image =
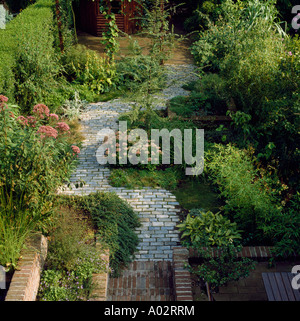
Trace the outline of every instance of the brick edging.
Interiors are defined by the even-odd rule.
[[[40,275],[42,271],[46,257],[48,244],[46,237],[40,234],[36,234],[26,241],[26,247],[21,251],[21,255],[18,264],[18,269],[14,273],[6,296],[4,301],[35,301],[39,286],[40,279]]]
[[[96,273],[92,275],[92,283],[93,287],[92,291],[90,295],[90,301],[106,301],[107,299],[107,293],[109,277],[108,264],[109,266],[109,250],[108,250],[101,254],[101,258],[106,262],[107,267],[107,271],[102,273]]]
[[[192,286],[192,281],[190,272],[187,269],[185,265],[188,263],[189,255],[189,249],[182,247],[173,247],[173,257],[174,289],[175,301],[193,301]]]
[[[273,247],[271,246],[246,246],[241,249],[243,250],[236,255],[239,257],[251,258],[256,259],[268,259],[273,257],[272,251]],[[189,249],[189,258],[200,258],[202,255],[197,250],[193,249]],[[216,249],[211,248],[211,256],[213,257],[217,257],[218,255],[218,250]]]

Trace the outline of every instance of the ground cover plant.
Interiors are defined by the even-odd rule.
[[[66,203],[64,206],[62,201],[62,204],[58,205],[51,229],[48,237],[49,239],[47,257],[41,279],[37,299],[39,301],[85,301],[91,298],[93,288],[92,279],[93,273],[109,273],[109,267],[107,262],[102,258],[102,254],[105,253],[105,248],[99,244],[95,246],[95,233],[93,224],[88,216],[81,212],[70,208]]]

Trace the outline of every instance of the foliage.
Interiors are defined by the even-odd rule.
[[[130,189],[134,189],[147,187],[151,187],[155,188],[160,187],[168,190],[172,190],[176,188],[177,184],[177,176],[175,171],[171,168],[167,168],[164,170],[154,170],[156,171],[143,170],[132,168],[124,168],[120,169],[112,169],[109,179],[111,185],[115,187],[125,187]]]
[[[14,19],[8,23],[5,30],[1,30],[0,34],[1,42],[0,49],[4,54],[4,59],[1,64],[0,91],[6,94],[12,102],[17,102],[27,112],[32,105],[42,101],[51,107],[56,106],[61,102],[62,95],[60,86],[62,82],[59,78],[60,67],[58,58],[54,44],[55,37],[53,23],[52,1],[46,0],[39,0],[38,2],[28,7]]]
[[[275,241],[274,252],[277,257],[284,258],[291,256],[300,251],[299,244],[300,236],[299,232],[300,222],[300,193],[298,192],[294,194],[283,211],[281,216],[275,218],[271,225],[265,227],[265,231],[268,235],[272,235]]]
[[[276,171],[269,166],[268,172],[257,165],[253,152],[240,150],[230,144],[225,146],[221,145],[214,145],[206,154],[206,164],[205,171],[209,178],[213,183],[217,185],[220,192],[226,203],[223,209],[225,214],[230,217],[238,224],[239,228],[243,229],[248,237],[254,237],[254,242],[268,242],[272,237],[265,235],[264,231],[266,227],[271,225],[275,218],[281,216],[282,205],[281,201],[283,193],[287,186],[281,183],[276,175]]]
[[[192,47],[192,53],[195,57],[197,64],[201,67],[209,66],[211,70],[219,70],[221,61],[227,54],[234,53],[238,50],[244,51],[238,46],[241,40],[246,39],[246,42],[252,39],[255,44],[254,34],[251,34],[251,31],[255,32],[260,31],[269,35],[276,31],[282,38],[285,34],[277,21],[277,12],[275,7],[273,1],[268,1],[267,3],[263,3],[257,0],[250,0],[244,3],[238,2],[234,4],[232,0],[228,0],[223,2],[221,6],[222,14],[215,23],[210,21],[208,25],[208,29],[199,33],[199,40],[194,43]]]
[[[145,12],[141,20],[143,30],[143,34],[145,34],[150,37],[150,54],[161,64],[170,57],[171,50],[174,46],[174,42],[175,36],[172,31],[170,33],[169,20],[170,16],[173,9],[167,7],[168,1],[164,0],[152,0],[150,6],[143,5],[143,8]]]
[[[213,287],[225,285],[231,281],[237,281],[241,278],[249,276],[250,271],[255,268],[255,262],[250,259],[246,258],[237,259],[237,255],[241,250],[241,246],[228,245],[228,246],[215,249],[218,254],[216,257],[211,257],[211,250],[203,251],[204,263],[197,265],[196,270],[190,267],[190,271],[194,274],[201,278],[211,286]]]
[[[93,273],[99,273],[108,271],[107,263],[101,257],[103,249],[95,246],[94,241],[94,236],[87,218],[67,208],[58,209],[57,224],[54,230],[51,234],[45,267],[41,277],[41,281],[38,294],[38,300],[43,301],[69,301],[88,300],[92,286],[91,281]]]
[[[113,85],[116,75],[115,67],[107,59],[100,57],[100,55],[94,51],[89,49],[82,45],[76,45],[69,48],[65,53],[63,59],[62,57],[65,74],[68,80],[74,83],[79,85],[76,89],[81,87],[98,94],[109,91]]]
[[[119,34],[119,30],[116,21],[116,17],[114,13],[103,12],[105,19],[107,20],[106,25],[106,29],[102,34],[103,39],[102,42],[105,46],[105,50],[109,60],[112,64],[114,62],[114,58],[119,48],[119,44],[117,40],[115,39],[117,38]]]
[[[226,98],[224,92],[224,83],[218,75],[214,74],[206,74],[202,79],[195,84],[189,96],[179,96],[172,98],[169,102],[170,110],[174,112],[179,116],[187,117],[199,115],[221,114],[225,114],[227,109],[227,105]]]
[[[74,96],[75,97],[71,100],[66,100],[64,104],[61,108],[63,113],[63,116],[69,119],[69,120],[78,119],[82,111],[86,108],[87,104],[87,101],[81,100],[77,91],[75,91]]]
[[[107,245],[110,251],[110,266],[112,270],[112,275],[116,276],[120,273],[120,269],[125,265],[125,266],[132,260],[138,244],[138,238],[134,230],[141,225],[137,215],[129,205],[118,197],[115,193],[100,193],[98,192],[87,196],[77,197],[73,199],[77,207],[86,211],[90,214],[97,229],[100,241]]]
[[[161,164],[162,158],[162,153],[160,147],[146,137],[141,137],[138,133],[138,138],[130,132],[119,132],[119,130],[116,134],[116,141],[114,136],[113,139],[109,139],[105,153],[108,159],[110,165],[120,167],[131,167],[133,166],[142,169],[147,169],[153,171]],[[123,140],[125,136],[126,141]]]
[[[151,93],[161,88],[163,84],[163,71],[159,64],[157,60],[153,59],[153,57],[144,55],[140,53],[135,54],[122,58],[117,64],[117,73],[119,81],[118,80],[119,85],[126,89],[132,93],[137,93],[135,92],[146,94]]]
[[[218,75],[213,77],[219,78],[218,96],[227,101],[233,102],[236,110],[229,113],[233,121],[233,132],[236,141],[241,148],[246,148],[250,144],[255,148],[258,158],[266,165],[269,161],[273,162],[277,161],[280,176],[293,187],[298,185],[298,170],[296,165],[299,161],[299,130],[299,94],[299,41],[298,37],[291,38],[285,34],[278,20],[278,13],[272,1],[265,2],[253,1],[238,2],[224,1],[221,6],[223,11],[221,19],[208,25],[208,29],[200,33],[200,37],[192,47],[192,51],[199,66],[205,71],[211,71],[218,72]],[[216,79],[210,78],[205,75],[206,80],[206,89],[214,84]]]
[[[215,214],[210,211],[205,212],[199,209],[192,209],[189,213],[185,219],[184,222],[178,225],[179,231],[182,232],[181,237],[182,241],[184,245],[189,246],[196,248],[200,248],[203,246],[220,246],[218,247],[226,246],[231,243],[235,243],[241,239],[240,231],[237,230],[237,225],[221,215],[219,212]]]
[[[74,167],[74,161],[77,157],[78,150],[74,151],[75,147],[70,140],[69,126],[65,122],[60,122],[57,115],[51,114],[47,106],[40,104],[33,107],[33,115],[27,117],[19,116],[19,107],[6,104],[7,98],[0,95],[0,130],[2,134],[0,138],[0,188],[1,234],[0,241],[1,245],[14,239],[14,244],[20,245],[27,234],[42,224],[44,220],[48,217],[52,193],[58,188],[68,176]],[[1,258],[1,262],[15,264],[18,257],[12,258]],[[14,253],[21,249],[16,247]],[[5,244],[7,248],[12,244]]]

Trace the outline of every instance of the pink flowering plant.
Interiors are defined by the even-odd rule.
[[[115,138],[107,143],[107,147],[105,151],[105,155],[112,166],[123,167],[135,167],[141,169],[156,170],[162,163],[162,154],[161,147],[157,145],[153,142],[151,140],[147,140],[146,144],[138,144],[140,140],[132,141],[128,141],[128,133],[123,133],[117,130]],[[135,155],[138,161],[137,164],[133,164],[128,157],[130,154]],[[122,138],[126,138],[126,142],[122,140],[125,140]],[[126,164],[123,163],[126,162]]]
[[[8,104],[8,98],[0,94],[0,216],[0,227],[5,225],[6,231],[0,228],[0,249],[5,247],[6,251],[0,251],[0,266],[10,262],[12,267],[18,257],[16,241],[25,237],[28,232],[48,217],[52,197],[58,187],[68,180],[69,175],[74,168],[80,150],[77,146],[71,143],[70,127],[55,114],[51,114],[47,106],[41,104],[33,106],[32,115],[20,115],[18,106]],[[15,240],[10,249],[7,241],[8,229],[11,233],[11,239]],[[21,224],[22,228],[16,229],[16,225]],[[12,258],[11,253],[17,253]],[[16,235],[18,230],[21,235]]]

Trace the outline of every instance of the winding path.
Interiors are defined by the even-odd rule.
[[[108,180],[110,173],[109,166],[99,165],[96,158],[96,149],[104,142],[97,139],[97,133],[102,129],[106,128],[118,130],[117,120],[121,114],[131,110],[133,103],[127,102],[121,99],[116,99],[111,101],[90,104],[81,116],[82,132],[85,138],[79,157],[79,164],[71,179],[71,188],[65,187],[59,192],[68,195],[85,195],[98,191],[115,192],[119,197],[127,201],[138,214],[142,225],[136,231],[139,241],[138,251],[135,255],[135,260],[119,278],[110,280],[108,300],[112,301],[125,300],[135,301],[140,300],[173,300],[172,291],[172,279],[171,266],[173,247],[180,245],[179,233],[176,227],[179,220],[179,204],[173,194],[165,189],[153,188],[134,189],[118,188],[110,186]],[[181,86],[195,79],[194,69],[193,65],[166,65],[167,77],[166,88],[154,96],[156,109],[166,109],[166,103],[170,98],[180,95],[185,95],[189,94]],[[80,180],[85,181],[85,186],[76,189],[74,184]]]

